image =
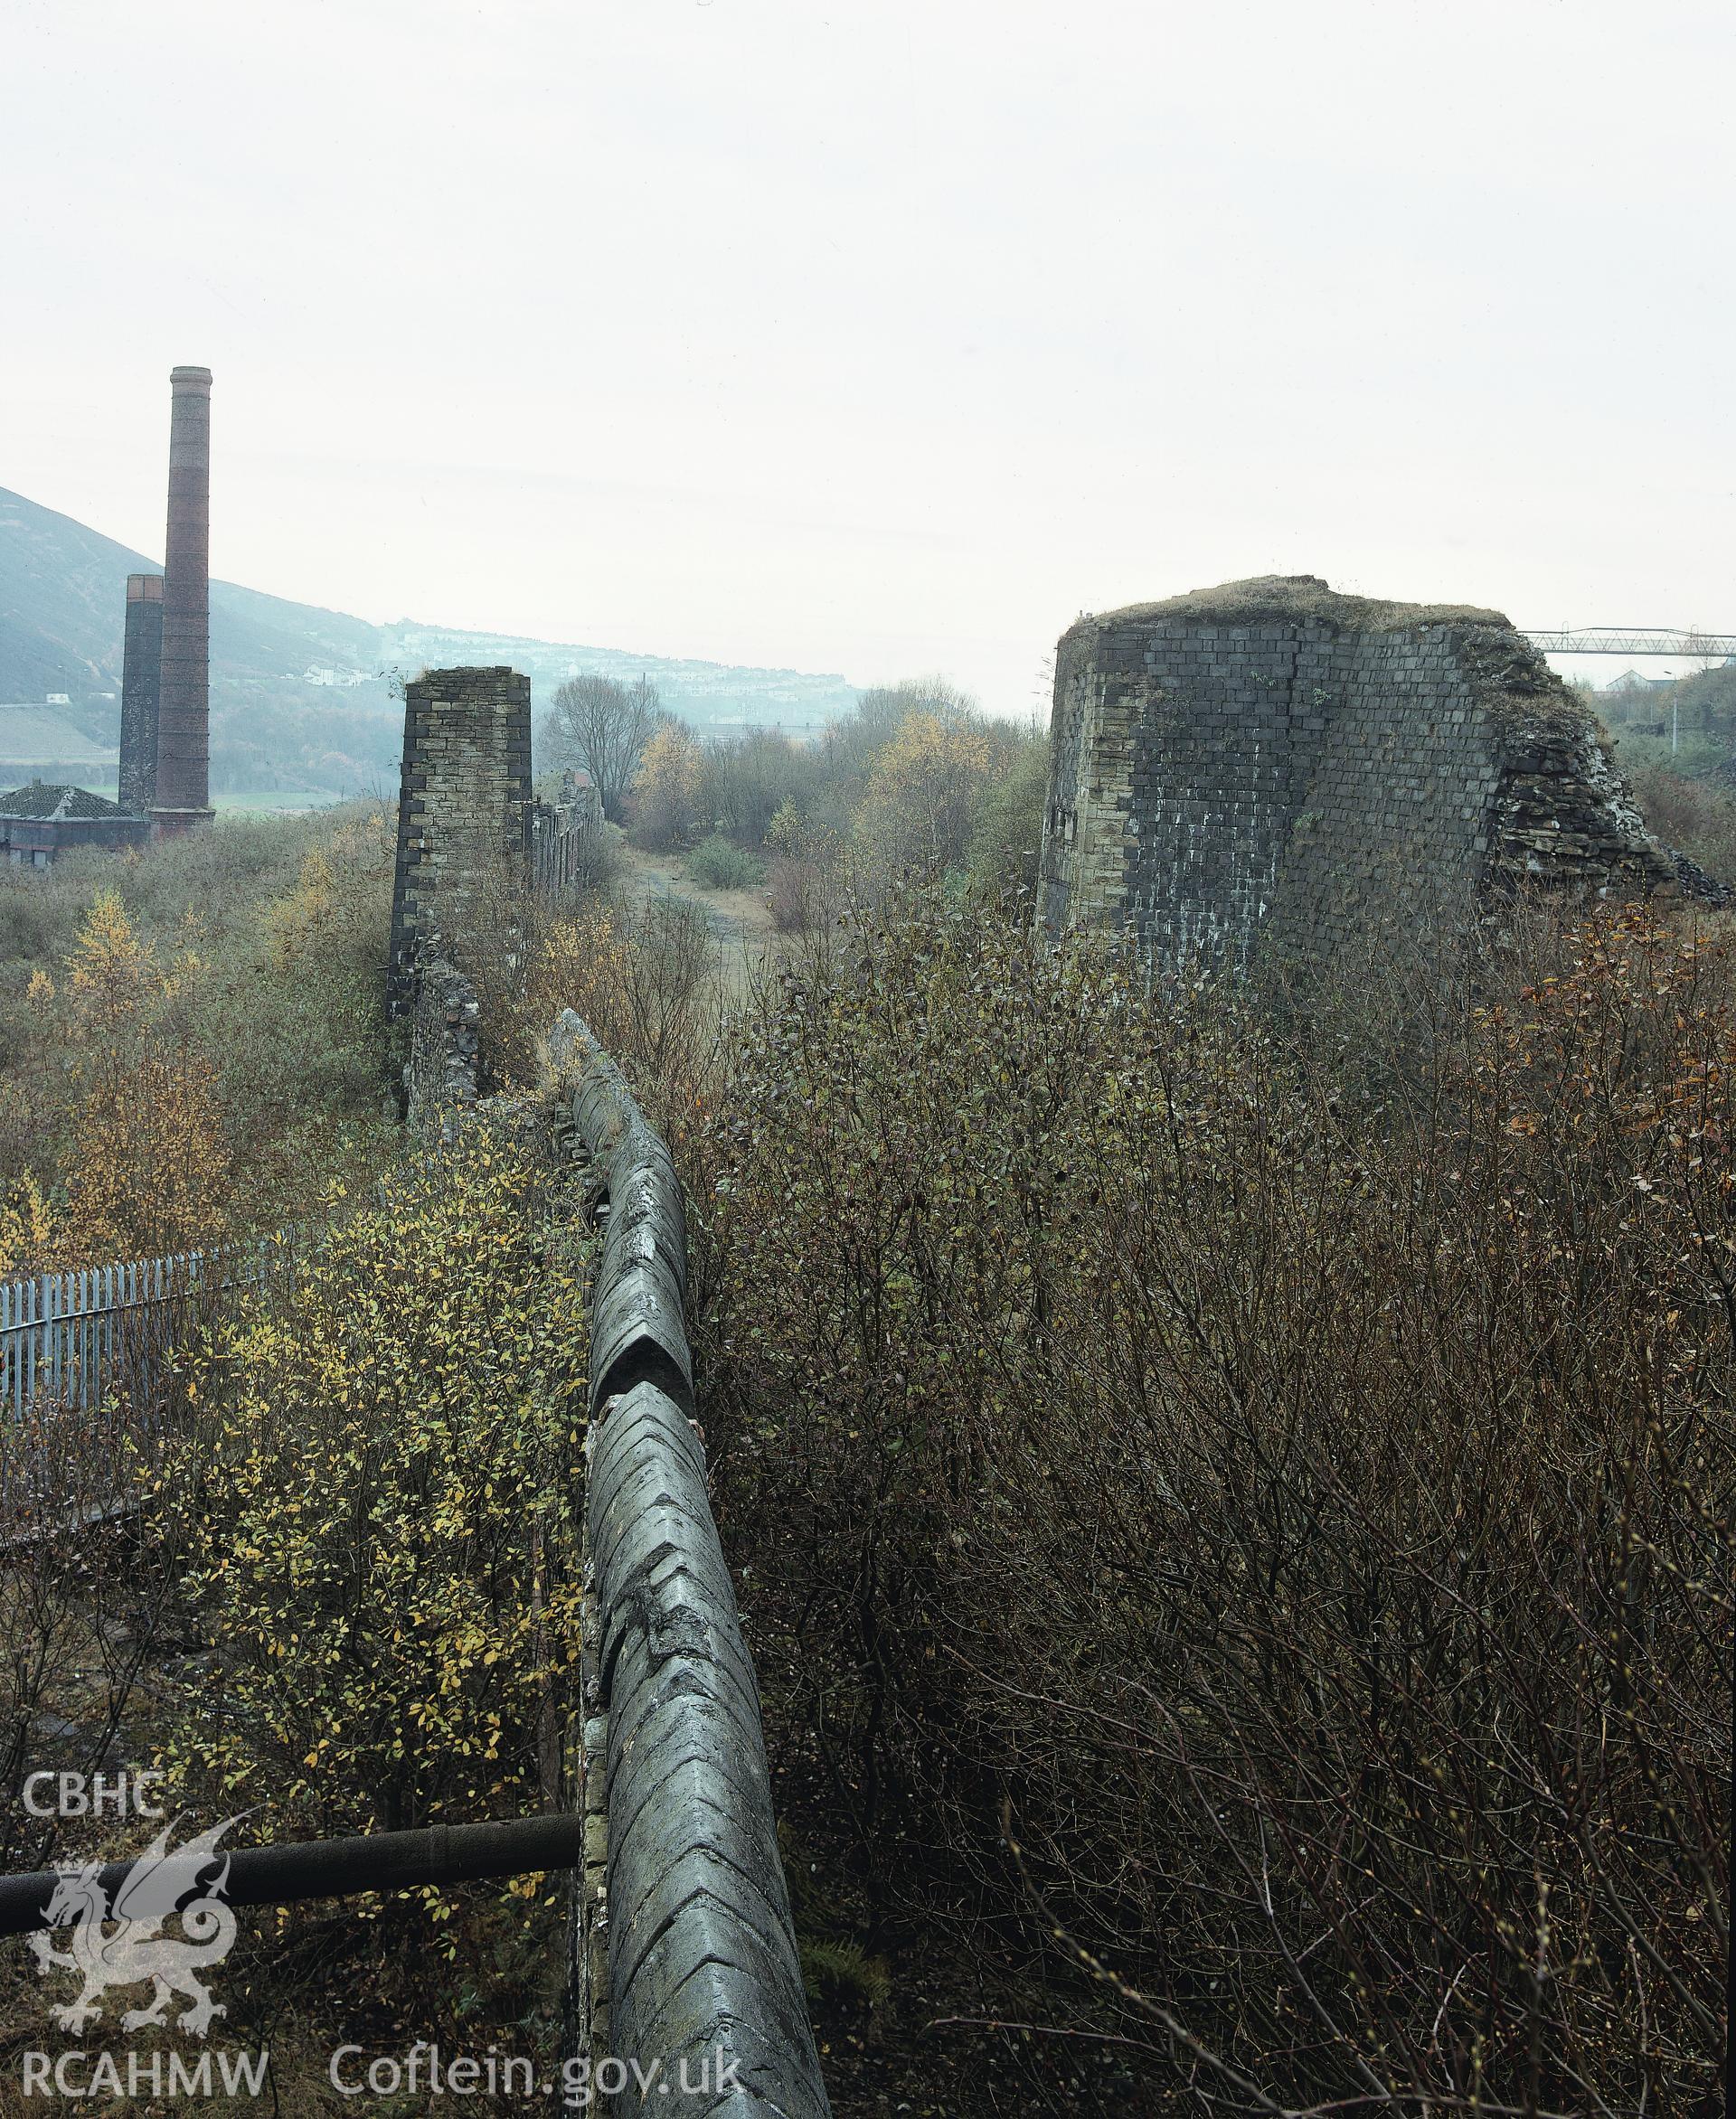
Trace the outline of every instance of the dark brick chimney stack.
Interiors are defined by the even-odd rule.
[[[164,578],[158,574],[130,574],[127,579],[124,639],[118,796],[121,807],[136,817],[148,816],[154,803],[157,744],[162,641]]]
[[[160,684],[153,818],[160,832],[175,833],[209,822],[209,506],[211,372],[203,367],[181,366],[171,372],[172,416]]]

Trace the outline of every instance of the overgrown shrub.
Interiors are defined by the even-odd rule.
[[[750,729],[735,737],[712,736],[703,746],[700,811],[734,838],[747,844],[760,843],[782,809],[797,809],[811,799],[824,770],[820,753],[815,746],[796,742],[778,730]]]
[[[64,1851],[68,1821],[25,1808],[24,1784],[33,1772],[111,1769],[141,1670],[152,1653],[174,1570],[142,1565],[127,1523],[115,1520],[114,1505],[126,1456],[112,1423],[62,1416],[52,1407],[15,1422],[9,1416],[0,1435],[0,1529],[5,1539],[5,1564],[0,1570],[0,1862],[7,1872],[41,1869]]]
[[[843,916],[851,892],[844,839],[836,830],[809,819],[788,803],[773,817],[764,841],[770,858],[767,880],[768,903],[776,930],[782,935],[806,937],[811,956],[816,941]]]
[[[138,940],[118,892],[105,891],[96,900],[68,966],[74,1097],[65,1164],[68,1197],[58,1250],[62,1258],[92,1263],[211,1244],[222,1232],[231,1199],[231,1169],[219,1107],[217,1069],[197,1042],[184,1035],[178,1019],[198,962],[186,956],[165,966]]]
[[[800,857],[775,855],[768,871],[768,902],[775,929],[781,934],[806,934],[816,922],[825,878],[818,863]]]
[[[791,987],[759,1027],[694,1172],[721,1510],[731,1557],[751,1565],[771,1710],[791,1762],[811,1756],[873,1907],[1008,1969],[1048,1952],[1046,2004],[1138,2048],[1155,2106],[1209,2090],[1227,2110],[1363,2102],[1411,2112],[1711,2110],[1725,1963],[1731,1470],[1733,969],[1728,954],[1634,913],[1598,912],[1558,933],[1527,967],[1486,958],[1433,1040],[1368,1057],[1355,1093],[1231,994],[1160,988],[1105,953],[1049,954],[1016,932],[927,907],[859,934],[853,963],[829,984]],[[1405,1072],[1404,1097],[1359,1093]]]
[[[765,880],[764,865],[750,852],[717,833],[703,840],[686,857],[686,868],[693,878],[705,888],[714,890],[743,890],[754,888]]]
[[[686,725],[672,719],[663,722],[646,742],[632,786],[633,831],[637,843],[655,850],[668,850],[690,843],[699,825],[703,776],[703,748]]]
[[[1736,794],[1727,783],[1691,777],[1661,762],[1629,770],[1631,786],[1649,827],[1668,845],[1686,854],[1721,881],[1736,882]]]
[[[555,902],[503,886],[476,903],[459,960],[478,993],[489,1067],[500,1081],[528,1088],[542,1080],[543,1040],[563,1009],[572,1009],[586,1022],[606,1050],[628,1070],[639,1096],[665,1129],[678,1133],[686,1127],[715,1060],[720,1022],[719,948],[703,910],[674,894],[656,895],[637,905],[597,898]]]
[[[269,1804],[272,1835],[389,1830],[447,1819],[510,1815],[552,1794],[554,1716],[563,1709],[578,1649],[574,1488],[580,1463],[584,1383],[580,1265],[540,1155],[480,1127],[391,1181],[385,1201],[341,1220],[288,1266],[284,1285],[249,1297],[192,1380],[193,1402],[207,1408],[165,1480],[167,1524],[184,1542],[187,1621],[216,1651],[211,1671],[190,1692],[167,1756],[184,1785],[232,1807]]]
[[[852,823],[851,845],[864,881],[881,889],[898,880],[932,878],[962,859],[969,841],[974,815],[987,788],[994,749],[987,730],[974,715],[945,719],[929,712],[915,711],[903,720],[892,739],[875,754],[864,792]]]
[[[972,889],[979,898],[1031,908],[1035,886],[1049,777],[1050,748],[1046,733],[1022,733],[998,766],[996,775],[980,801],[968,843],[967,863]]]
[[[388,1130],[381,1117],[388,1050],[380,998],[392,880],[392,838],[381,813],[363,811],[309,819],[228,823],[133,856],[71,856],[41,877],[0,877],[0,928],[7,905],[34,909],[28,940],[43,954],[0,966],[0,1198],[36,1191],[50,1204],[53,1242],[16,1264],[83,1263],[276,1227],[308,1210],[334,1173],[358,1178],[386,1157]]]

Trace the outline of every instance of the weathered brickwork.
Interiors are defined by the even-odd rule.
[[[408,684],[387,1004],[398,1015],[414,1003],[418,956],[438,954],[440,936],[463,933],[478,897],[505,880],[524,878],[529,872],[531,815],[531,681],[506,667],[429,671]]]
[[[171,372],[172,408],[165,560],[162,601],[160,668],[153,814],[159,833],[175,833],[209,823],[209,499],[211,453],[211,372],[203,367],[180,366]]]
[[[1039,890],[1039,918],[1051,934],[1079,925],[1129,931],[1159,961],[1195,958],[1244,971],[1260,947],[1302,964],[1322,964],[1384,930],[1403,934],[1524,879],[1576,892],[1673,888],[1675,871],[1646,830],[1590,715],[1500,614],[1448,607],[1392,605],[1336,594],[1311,577],[1256,579],[1080,621],[1061,639],[1057,664],[1052,770]]]
[[[155,799],[163,624],[164,577],[156,574],[130,574],[127,579],[124,639],[118,786],[119,805],[136,817],[148,815]]]

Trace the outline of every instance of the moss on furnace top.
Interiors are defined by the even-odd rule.
[[[1373,598],[1336,591],[1317,576],[1258,576],[1082,617],[1062,636],[1063,641],[1086,631],[1180,620],[1246,626],[1319,621],[1347,630],[1372,633],[1394,632],[1422,625],[1450,624],[1513,629],[1507,617],[1495,610],[1459,604],[1415,604]]]

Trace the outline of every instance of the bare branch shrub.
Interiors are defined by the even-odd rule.
[[[488,1072],[500,1082],[529,1087],[540,1080],[542,1041],[564,1008],[578,1012],[610,1054],[627,1069],[641,1097],[665,1125],[684,1130],[715,1066],[720,1037],[719,945],[702,910],[674,895],[654,897],[638,905],[604,897],[543,896],[501,871],[475,897],[458,957],[477,993]]]
[[[42,1772],[83,1774],[145,1761],[135,1709],[146,1666],[174,1638],[180,1554],[173,1539],[145,1550],[137,1534],[142,1495],[167,1493],[175,1482],[164,1459],[164,1441],[182,1409],[176,1355],[203,1337],[224,1299],[219,1269],[203,1284],[179,1280],[173,1301],[124,1315],[104,1370],[100,1401],[80,1405],[76,1386],[41,1395],[22,1413],[0,1406],[0,1869],[43,1867],[62,1851],[65,1822],[28,1810],[23,1797],[29,1776]],[[20,1359],[15,1334],[6,1361]]]
[[[1260,2090],[1213,2078],[1218,2106],[1626,2113],[1710,2110],[1722,2037],[1729,1767],[1736,972],[1728,948],[1631,909],[1554,922],[1522,909],[1410,1018],[1277,1017],[1199,980],[1162,985],[1100,949],[1052,955],[1004,928],[926,906],[855,930],[850,961],[830,983],[788,984],[759,1022],[715,1127],[691,1151],[724,1536],[753,1570],[772,1712],[798,1761],[809,1747],[882,1923],[947,1926],[1011,1968],[1049,1952],[1043,2004],[1076,2026],[1156,2042],[1151,2086],[1184,2102],[1204,2044]],[[1045,1905],[1035,1913],[998,1825],[1005,1801]]]
[[[661,713],[656,688],[642,676],[634,685],[590,673],[569,680],[558,687],[540,732],[555,763],[581,766],[592,775],[607,818],[618,823],[624,801]]]
[[[1736,880],[1736,796],[1725,778],[1720,782],[1688,776],[1661,762],[1635,767],[1630,775],[1633,792],[1650,828],[1670,846],[1682,851],[1723,882]]]

